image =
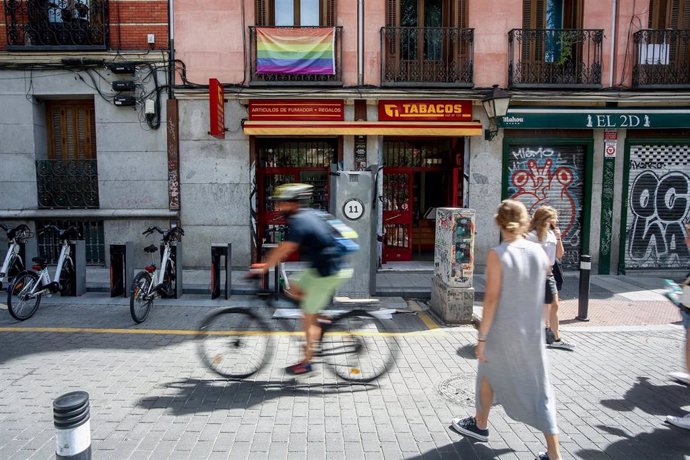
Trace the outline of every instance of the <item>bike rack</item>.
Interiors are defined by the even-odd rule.
[[[134,246],[133,242],[127,242],[123,244],[110,244],[109,250],[110,254],[110,296],[115,297],[119,296],[128,297],[130,292],[133,278],[133,273],[130,265],[134,260]]]
[[[74,266],[75,272],[73,282],[73,289],[71,295],[76,296],[82,296],[86,291],[86,257],[85,240],[76,240],[70,244],[71,248],[71,252],[73,255]]]
[[[181,297],[183,293],[183,272],[182,268],[183,258],[182,245],[180,241],[176,241],[171,244],[170,258],[175,262],[175,278],[176,282],[175,287],[175,293],[173,297],[176,299]],[[162,243],[159,248],[159,253],[161,257],[161,265],[160,270],[165,269],[162,266],[162,257],[165,249]]]
[[[220,267],[221,257],[225,257],[225,269],[224,298],[228,299],[231,294],[231,266],[232,244],[213,243],[211,246],[211,299],[219,298],[221,289],[220,284],[221,271]]]
[[[279,293],[281,288],[280,283],[280,268],[281,264],[274,266],[274,277],[273,288],[275,293]],[[267,243],[262,245],[262,259],[268,251],[278,246],[278,244],[271,243]],[[269,289],[269,274],[267,271],[263,276],[261,285],[263,289]]]

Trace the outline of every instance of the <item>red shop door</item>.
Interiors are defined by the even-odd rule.
[[[412,256],[412,225],[413,221],[412,198],[412,185],[413,177],[412,173],[388,167],[384,172],[383,189],[383,252],[382,257],[384,263],[391,261],[410,261]]]

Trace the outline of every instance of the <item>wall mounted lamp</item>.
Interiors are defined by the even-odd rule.
[[[510,102],[511,94],[499,88],[498,85],[493,85],[492,89],[489,92],[482,100],[483,107],[487,115],[489,122],[489,129],[485,129],[484,134],[485,140],[491,140],[497,135],[498,131],[497,118],[505,116],[507,113]]]

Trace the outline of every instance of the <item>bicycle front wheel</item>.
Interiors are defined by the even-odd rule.
[[[31,292],[34,288],[39,289],[36,285],[39,279],[38,275],[32,272],[25,271],[17,275],[8,288],[7,301],[8,310],[11,316],[17,320],[21,321],[30,318],[37,310],[40,304],[41,298],[40,294],[32,294]]]
[[[324,325],[321,347],[321,355],[329,368],[335,375],[345,380],[355,382],[370,382],[380,377],[393,367],[398,349],[395,338],[389,335],[383,322],[366,311],[360,310],[355,310],[334,318],[331,324]]]
[[[142,271],[137,274],[133,280],[130,295],[130,313],[133,320],[137,323],[142,323],[147,319],[153,302],[153,296],[149,296],[152,280],[151,276],[148,272]]]
[[[71,259],[67,258],[64,262],[60,276],[59,280],[60,288],[60,296],[71,296],[75,295],[75,273],[74,266]]]
[[[197,342],[199,355],[206,366],[215,373],[225,378],[232,379],[241,379],[249,377],[257,372],[269,361],[272,351],[271,329],[265,321],[256,314],[246,308],[225,308],[212,313],[204,319],[197,331]]]

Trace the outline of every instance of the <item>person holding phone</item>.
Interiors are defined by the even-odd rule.
[[[564,250],[560,230],[558,226],[558,217],[556,209],[550,206],[541,206],[535,212],[530,224],[527,240],[540,244],[549,258],[550,266],[546,280],[544,297],[545,309],[546,343],[548,347],[574,350],[575,346],[562,340],[559,331],[559,321],[558,312],[559,304],[557,284],[552,271],[553,264],[564,255]]]

